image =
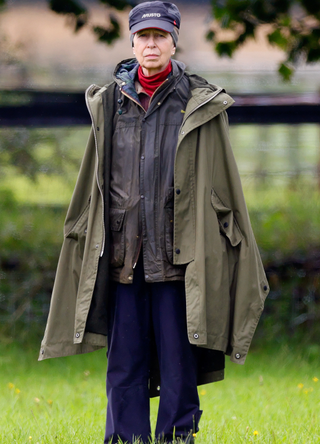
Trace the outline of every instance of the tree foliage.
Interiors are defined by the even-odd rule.
[[[266,24],[268,42],[283,51],[285,55],[283,62],[279,66],[278,71],[284,80],[290,80],[296,67],[302,62],[311,63],[320,61],[320,0],[211,0],[214,21],[206,36],[208,40],[213,42],[216,52],[221,56],[232,57],[241,46],[250,39],[255,37],[259,27]],[[110,45],[121,36],[121,29],[118,17],[111,12],[107,25],[95,24],[90,21],[90,12],[81,0],[47,0],[48,6],[51,10],[68,18],[68,23],[76,33],[85,27],[90,29],[99,41]],[[96,0],[101,4],[120,11],[136,5],[137,0]],[[0,0],[0,12],[6,4],[8,0]],[[229,31],[228,38],[224,38],[222,31]]]
[[[77,32],[85,27],[89,28],[95,35],[98,41],[109,44],[112,44],[116,39],[120,37],[121,31],[119,20],[114,14],[110,13],[109,16],[109,22],[104,26],[93,24],[90,20],[90,13],[87,7],[81,3],[81,0],[47,0],[48,6],[54,12],[66,16],[68,19],[68,24]],[[98,0],[102,5],[111,7],[119,11],[123,10],[127,7],[132,7],[136,4],[135,0]],[[5,6],[7,0],[0,0],[0,9]]]
[[[232,57],[236,51],[248,40],[255,37],[258,28],[262,25],[266,25],[268,42],[284,51],[285,57],[278,70],[284,80],[290,80],[298,64],[302,62],[311,63],[320,61],[320,0],[211,0],[214,21],[211,28],[207,34],[207,39],[213,42],[216,52],[221,56]],[[229,31],[232,37],[222,38],[223,31]]]
[[[33,181],[37,180],[39,174],[68,176],[70,169],[79,170],[79,159],[68,146],[71,129],[65,128],[52,130],[46,129],[31,129],[20,127],[22,128],[5,128],[0,130],[0,176],[4,178],[9,171],[9,175],[11,167],[17,175],[24,175]]]
[[[88,9],[80,3],[82,2],[78,0],[48,0],[49,6],[51,10],[59,14],[65,15],[69,18],[69,22],[76,33],[83,27],[89,27],[96,37],[98,41],[111,45],[115,40],[119,38],[121,34],[120,24],[118,18],[112,13],[109,14],[109,23],[105,26],[97,25],[90,23],[90,15]],[[127,7],[131,7],[135,5],[134,0],[98,0],[102,4],[114,8],[119,11],[123,10]]]

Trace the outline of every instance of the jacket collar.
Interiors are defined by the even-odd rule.
[[[185,135],[192,130],[214,118],[232,105],[234,101],[225,91],[223,88],[216,85],[210,84],[204,79],[195,75],[188,75],[190,87],[190,95],[181,129],[183,128],[181,134]]]
[[[138,95],[135,88],[135,80],[139,66],[139,64],[135,58],[131,59],[127,59],[119,63],[116,68],[114,72],[113,77],[114,81],[119,85],[120,89],[133,98],[134,100],[139,101]],[[181,62],[175,61],[177,60],[172,60],[172,73],[171,75],[172,79],[170,83],[176,84],[180,80],[184,73],[185,69],[185,65]]]
[[[176,85],[184,74],[188,76],[190,88],[190,94],[182,126],[187,123],[186,127],[188,131],[210,120],[231,106],[235,102],[230,96],[226,94],[224,89],[216,85],[210,84],[204,79],[198,76],[185,73],[185,65],[181,62],[172,59],[172,74],[173,82],[168,89],[165,87],[165,94],[169,93]],[[136,95],[134,80],[139,65],[136,59],[127,59],[118,64],[114,72],[114,79],[121,89],[124,85],[120,83],[129,82],[128,88],[131,88],[131,83]],[[101,103],[101,94],[107,89],[109,85],[102,87],[93,84],[86,90],[86,102],[92,118],[94,114],[100,101]],[[194,112],[199,109],[203,109],[203,113]]]

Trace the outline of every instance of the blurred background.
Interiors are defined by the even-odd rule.
[[[255,2],[251,0],[242,1],[243,11],[236,0],[175,1],[182,14],[182,23],[176,59],[184,61],[188,70],[203,76],[210,82],[223,86],[237,101],[229,111],[231,140],[240,172],[253,227],[272,289],[254,340],[256,345],[268,342],[275,344],[290,341],[309,347],[311,353],[319,354],[320,312],[320,86],[320,17],[317,2],[280,0]],[[64,219],[88,136],[90,123],[84,102],[84,91],[92,83],[103,85],[111,81],[114,68],[118,62],[132,56],[129,38],[128,15],[132,2],[123,0],[103,1],[56,1],[0,0],[0,337],[4,342],[39,340],[43,334],[62,237]],[[260,3],[261,9],[255,9],[255,3]]]

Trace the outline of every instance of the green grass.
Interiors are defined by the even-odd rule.
[[[1,187],[12,191],[17,201],[24,204],[49,205],[68,205],[70,201],[72,194],[76,178],[76,176],[69,180],[65,177],[59,176],[48,176],[44,174],[39,174],[35,182],[31,181],[28,177],[21,175],[16,175],[13,181],[11,174],[1,181]]]
[[[320,213],[320,192],[312,186],[305,183],[300,185],[297,189],[278,189],[273,187],[257,190],[245,190],[245,195],[255,236],[260,249],[267,254],[271,260],[274,256],[274,252],[278,251],[282,257],[299,252],[306,252],[319,247]]]
[[[264,443],[320,443],[320,388],[319,349],[309,353],[284,345],[263,351],[253,350],[249,355],[245,366],[239,366],[227,361],[225,381],[200,387],[199,391],[201,403],[201,407],[204,411],[200,424],[200,431],[197,436],[197,444],[245,443],[249,442]],[[106,404],[104,380],[105,380],[106,359],[104,350],[87,355],[37,362],[37,346],[22,349],[16,344],[0,345],[0,413],[0,440],[2,444],[23,443],[66,443],[91,444],[103,442]],[[159,399],[151,399],[151,419],[154,427]]]

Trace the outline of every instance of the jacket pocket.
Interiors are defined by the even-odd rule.
[[[167,195],[165,201],[165,205],[164,209],[165,215],[165,249],[167,258],[170,263],[173,264],[173,234],[174,220],[173,222],[174,216],[174,188],[170,187]]]
[[[71,229],[66,233],[65,238],[71,239],[75,240],[78,244],[78,249],[79,255],[82,260],[84,252],[87,231],[88,217],[90,205],[90,199],[88,203],[88,204],[80,215],[75,223]]]
[[[109,214],[110,228],[110,232],[111,236],[110,241],[110,265],[113,267],[118,267],[122,266],[124,262],[125,250],[125,231],[124,222],[126,210],[122,209],[114,208],[110,208]]]
[[[221,233],[225,235],[229,240],[233,247],[237,246],[242,240],[243,236],[236,220],[234,217],[233,211],[225,205],[214,190],[213,188],[211,191],[211,204],[217,215],[218,220]]]

